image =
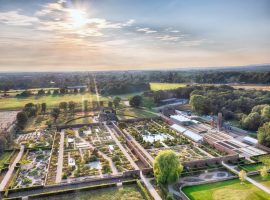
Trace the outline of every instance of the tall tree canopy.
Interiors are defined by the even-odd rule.
[[[156,179],[158,183],[164,184],[168,184],[177,181],[183,169],[183,166],[181,165],[179,160],[176,154],[171,150],[166,150],[164,151],[160,151],[158,155],[155,159],[154,164],[154,174]]]

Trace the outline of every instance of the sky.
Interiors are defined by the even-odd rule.
[[[228,66],[237,66],[270,63],[270,0],[133,0],[60,0],[56,1],[40,0],[0,0],[0,71],[14,72],[29,71],[82,71],[105,70],[129,70],[162,69]]]

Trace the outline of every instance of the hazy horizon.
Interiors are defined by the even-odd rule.
[[[255,1],[249,0],[229,0],[217,1],[213,0],[199,1],[170,0],[166,1],[158,0],[145,1],[141,0],[136,1],[126,0],[80,0],[72,1],[68,0],[48,1],[37,0],[21,1],[17,0],[11,1],[0,0],[0,72],[19,72],[76,71],[158,70],[189,68],[207,68],[259,65],[270,62],[270,43],[269,39],[270,31],[270,2],[266,0]]]

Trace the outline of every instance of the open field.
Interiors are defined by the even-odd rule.
[[[157,116],[153,114],[145,111],[141,109],[133,108],[127,107],[129,108],[124,108],[117,111],[117,115],[119,119],[123,119],[140,118],[148,118],[155,117]]]
[[[241,89],[252,90],[261,90],[270,91],[270,85],[253,85],[249,84],[251,85],[232,85],[233,88],[238,89],[243,88]]]
[[[33,94],[37,94],[39,90],[43,89],[45,92],[49,91],[49,89],[52,93],[54,89],[60,89],[58,88],[31,88],[33,89],[28,89],[29,92],[30,90]],[[7,95],[12,96],[16,96],[16,95],[21,93],[26,90],[10,90],[6,92]],[[0,95],[3,94],[5,93],[2,91],[0,91]]]
[[[186,85],[187,84],[177,83],[150,83],[150,86],[151,90],[155,91],[162,90],[171,90],[176,89],[181,87],[185,87]]]
[[[232,179],[234,180],[229,180],[220,182],[201,185],[187,187],[183,188],[183,190],[188,197],[192,200],[246,200],[267,200],[269,199],[269,195],[248,182],[243,183],[245,184],[240,184],[240,183],[239,179]]]
[[[59,107],[58,106],[60,102],[66,102],[73,101],[77,103],[81,103],[84,100],[88,100],[89,102],[94,101],[96,101],[96,95],[87,93],[82,95],[80,94],[73,94],[59,95],[55,95],[43,96],[39,97],[33,96],[25,98],[4,98],[0,99],[0,110],[15,110],[23,108],[25,104],[30,103],[38,104],[45,103],[46,103],[48,108],[54,107],[55,106]],[[100,100],[106,100],[107,98],[100,96]]]
[[[144,199],[142,195],[139,191],[140,189],[135,185],[129,185],[129,186],[106,188],[108,189],[102,189],[87,191],[80,192],[76,193],[59,195],[52,196],[45,198],[47,197],[41,198],[32,198],[30,199],[37,200],[72,200],[76,199],[81,200],[129,200],[144,200]]]

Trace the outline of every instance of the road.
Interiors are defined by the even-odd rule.
[[[121,143],[115,135],[115,134],[104,122],[104,125],[111,135],[111,136],[114,140],[118,146],[135,169],[138,170],[139,168],[135,162],[133,160]],[[140,176],[145,185],[152,196],[155,200],[162,200],[162,199],[157,192],[148,179],[143,175],[142,171],[140,171]]]
[[[24,147],[25,146],[21,145],[19,154],[17,156],[11,166],[10,166],[8,171],[5,176],[0,185],[0,191],[3,191],[8,183],[14,171],[14,169],[16,165],[21,159],[23,155],[24,151]]]
[[[267,193],[270,194],[270,189],[267,187],[266,187],[258,182],[254,180],[247,176],[246,178],[246,182],[247,181],[251,183],[255,186]],[[224,163],[223,161],[222,164],[223,166],[231,171],[236,174],[239,175],[239,171],[237,171],[234,167]]]
[[[63,129],[60,133],[60,143],[59,148],[58,159],[57,170],[56,179],[56,183],[60,183],[62,179],[62,173],[63,165],[64,149],[64,138],[65,136],[64,131]]]

